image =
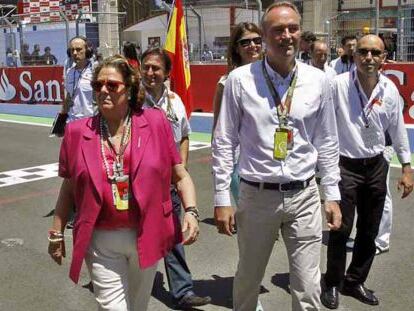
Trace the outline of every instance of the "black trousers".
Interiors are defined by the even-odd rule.
[[[342,227],[337,231],[330,231],[329,236],[327,259],[327,271],[325,277],[326,286],[340,286],[344,280],[350,285],[355,284],[364,283],[370,270],[376,252],[375,241],[378,232],[383,210],[386,193],[386,178],[388,170],[388,164],[381,153],[373,158],[357,159],[352,159],[341,156],[339,164],[341,175],[341,179],[339,186],[341,197]],[[346,262],[346,243],[352,230],[355,214],[355,206],[357,211],[356,236],[352,256],[352,260],[345,274]]]

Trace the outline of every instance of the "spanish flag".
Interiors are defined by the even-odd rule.
[[[170,54],[172,62],[172,68],[170,77],[171,79],[171,89],[180,96],[185,106],[188,118],[190,117],[193,107],[191,92],[191,82],[190,65],[187,40],[185,18],[183,12],[182,0],[175,0],[169,22],[166,40],[164,49]]]

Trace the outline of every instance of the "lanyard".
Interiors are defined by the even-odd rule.
[[[280,95],[275,88],[272,83],[269,75],[265,67],[265,60],[262,60],[262,70],[268,87],[276,107],[279,123],[283,126],[287,126],[289,114],[291,109],[293,95],[297,80],[297,65],[294,71],[293,75],[291,79],[284,104],[281,101]]]
[[[77,68],[75,67],[73,75],[73,82],[72,93],[72,97],[74,97],[75,93],[79,88],[80,81],[85,70],[89,67],[90,63],[89,61],[84,68],[80,71],[78,79],[76,81],[76,73],[79,71],[75,69]]]
[[[163,85],[164,91],[162,95],[162,96],[158,102],[156,103],[154,99],[151,95],[147,96],[149,106],[152,107],[156,106],[162,109],[162,105],[157,104],[160,103],[162,97],[166,102],[167,100],[167,106],[165,111],[167,119],[171,122],[176,124],[179,120],[172,106],[172,103],[168,93],[168,89],[164,86]]]
[[[365,128],[368,128],[369,126],[369,122],[368,118],[372,111],[374,102],[375,102],[375,99],[374,99],[367,105],[368,109],[366,114],[365,110],[364,103],[361,91],[359,87],[359,86],[356,75],[356,71],[355,69],[352,73],[353,82],[358,94],[360,106],[361,108],[363,120]]]

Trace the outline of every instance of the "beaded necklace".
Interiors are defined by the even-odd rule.
[[[107,122],[101,115],[100,118],[100,141],[101,153],[105,170],[108,179],[111,183],[128,180],[128,176],[124,175],[123,168],[123,155],[127,146],[128,141],[130,136],[131,126],[131,115],[129,111],[123,125],[123,131],[120,145],[118,153],[115,147],[112,143]],[[110,174],[109,166],[108,161],[105,154],[104,145],[104,140],[106,136],[108,139],[108,143],[109,147],[113,150],[115,154],[115,158],[113,170],[113,175]]]

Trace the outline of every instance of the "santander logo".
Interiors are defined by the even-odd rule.
[[[0,102],[17,103],[62,103],[63,85],[62,81],[63,77],[63,67],[47,67],[40,66],[28,68],[24,67],[16,68],[0,69]]]
[[[16,94],[16,88],[10,83],[8,78],[4,70],[3,70],[1,75],[0,76],[0,100],[4,101],[8,101],[14,98]]]

